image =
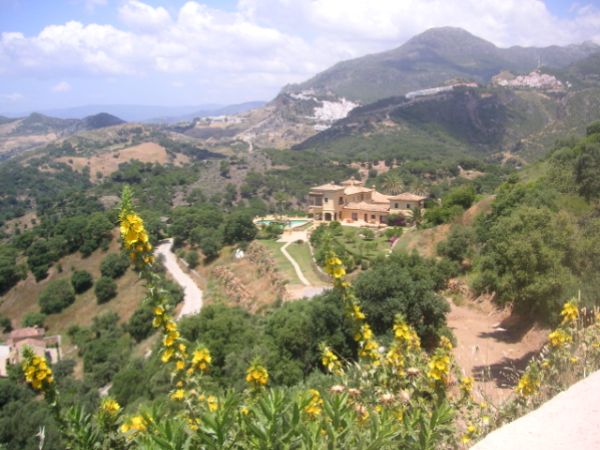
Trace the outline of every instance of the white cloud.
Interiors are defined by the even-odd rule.
[[[102,6],[106,6],[107,4],[107,0],[84,0],[85,10],[91,13],[95,11],[96,7]]]
[[[397,47],[412,36],[432,27],[449,25],[461,27],[500,46],[566,44],[592,39],[600,43],[600,11],[595,6],[581,5],[572,11],[569,19],[552,16],[541,0],[239,0],[236,9],[231,12],[215,9],[196,1],[189,1],[171,13],[161,6],[155,7],[136,0],[127,0],[118,7],[119,26],[100,24],[84,24],[74,21],[46,27],[33,37],[17,32],[5,32],[0,35],[0,71],[3,75],[48,77],[85,76],[117,77],[124,76],[149,77],[156,74],[174,75],[177,80],[197,79],[207,88],[249,90],[256,92],[274,92],[284,84],[303,80],[340,60]],[[89,0],[101,5],[106,0]]]
[[[71,90],[71,86],[68,82],[64,81],[61,81],[52,87],[52,91],[56,93],[62,93],[67,92]]]
[[[143,31],[149,31],[158,30],[169,25],[171,21],[170,15],[166,9],[162,7],[153,7],[137,0],[129,0],[119,8],[118,13],[119,19],[127,26],[132,29]]]

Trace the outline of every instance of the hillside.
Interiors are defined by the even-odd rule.
[[[290,93],[311,91],[317,94],[329,93],[363,103],[368,103],[387,97],[403,95],[411,91],[442,85],[452,79],[465,79],[483,83],[488,83],[492,76],[503,70],[525,73],[535,69],[540,63],[546,68],[564,68],[598,50],[598,46],[590,43],[565,47],[552,46],[544,48],[522,47],[500,48],[459,28],[445,27],[431,29],[414,37],[398,48],[386,52],[370,55],[339,63],[303,83],[285,87],[283,92]]]
[[[46,116],[38,113],[33,113],[26,117],[18,119],[0,120],[0,159],[5,159],[11,156],[52,142],[79,132],[109,127],[126,123],[119,118],[106,113],[102,113],[86,117],[82,119],[64,119]]]

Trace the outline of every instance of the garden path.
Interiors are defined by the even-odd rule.
[[[183,305],[177,316],[177,320],[185,316],[199,313],[203,305],[203,294],[191,277],[183,271],[177,262],[177,257],[172,251],[173,238],[161,242],[156,249],[156,253],[164,256],[164,263],[165,267],[169,272],[173,278],[184,290],[184,298]]]

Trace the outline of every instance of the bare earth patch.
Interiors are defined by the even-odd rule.
[[[111,152],[107,152],[90,157],[75,157],[67,156],[58,158],[57,161],[69,164],[74,170],[81,171],[84,167],[89,166],[90,172],[90,176],[95,179],[97,173],[107,176],[118,170],[119,164],[133,160],[137,160],[144,163],[155,163],[164,164],[171,163],[177,165],[182,165],[189,162],[189,157],[178,153],[175,158],[169,154],[165,148],[156,143],[149,142]]]
[[[477,382],[475,390],[496,405],[511,394],[517,379],[516,369],[522,370],[530,359],[537,354],[547,339],[548,330],[534,326],[525,321],[511,316],[509,311],[498,309],[487,300],[482,301],[469,301],[464,305],[458,306],[449,301],[451,310],[447,317],[448,324],[458,341],[454,353],[457,362],[464,372],[464,376],[473,376]]]

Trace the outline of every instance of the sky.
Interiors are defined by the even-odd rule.
[[[600,0],[367,0],[144,0],[0,0],[0,113],[15,114],[20,112],[94,104],[132,104],[172,106],[239,103],[256,100],[271,100],[285,84],[302,81],[340,61],[397,47],[413,36],[431,27],[457,26],[503,47],[514,45],[534,46],[563,45],[591,40],[600,44]]]

